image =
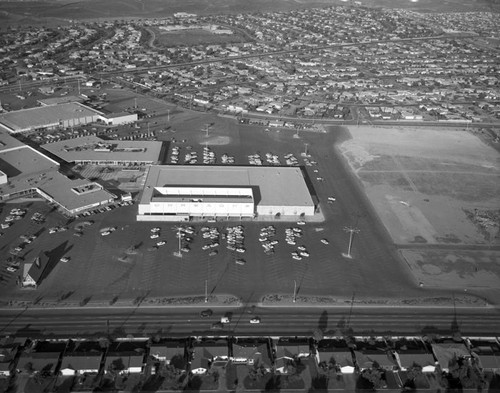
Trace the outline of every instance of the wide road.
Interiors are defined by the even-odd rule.
[[[3,310],[0,314],[0,334],[7,335],[27,336],[32,338],[49,337],[94,337],[110,335],[115,338],[130,335],[137,337],[146,337],[154,335],[167,336],[208,335],[264,335],[268,336],[299,335],[311,336],[314,330],[320,328],[326,336],[349,332],[354,335],[419,335],[434,334],[449,335],[458,331],[465,336],[500,336],[500,310],[496,308],[460,307],[455,308],[437,307],[363,307],[355,305],[351,310],[351,306],[324,308],[281,308],[267,307],[252,309],[222,307],[213,309],[212,317],[202,318],[199,313],[204,307],[174,308],[159,308],[143,307],[133,308],[53,309]],[[222,330],[212,330],[211,325],[228,312],[232,314],[231,322]],[[261,324],[250,324],[250,318],[257,315],[261,318]]]

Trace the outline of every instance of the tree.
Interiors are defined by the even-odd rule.
[[[362,378],[369,382],[374,390],[382,388],[386,386],[385,380],[384,371],[379,369],[373,368],[369,368],[371,369],[365,369],[361,374],[361,378]]]

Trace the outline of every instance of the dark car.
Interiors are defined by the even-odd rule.
[[[203,317],[208,317],[212,316],[213,313],[211,309],[209,309],[201,311],[200,316]]]
[[[216,330],[222,330],[224,328],[224,324],[221,322],[217,322],[213,324],[212,323],[211,329]]]

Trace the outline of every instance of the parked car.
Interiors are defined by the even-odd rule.
[[[250,318],[250,323],[253,324],[257,324],[261,323],[261,321],[260,317],[256,316],[254,317],[251,319]]]
[[[208,317],[212,316],[213,312],[211,309],[208,309],[201,311],[200,314],[201,317]]]

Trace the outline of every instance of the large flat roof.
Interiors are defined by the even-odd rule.
[[[315,206],[308,189],[301,169],[296,167],[218,166],[190,166],[156,165],[150,167],[140,204],[146,204],[151,201],[155,187],[218,187],[251,187],[254,191],[255,203],[262,206]]]
[[[71,95],[73,96],[61,96],[42,99],[38,100],[39,103],[43,105],[50,105],[67,103],[72,102],[82,102],[85,100],[81,97]]]
[[[94,183],[86,179],[78,179],[72,180],[57,172],[55,172],[50,181],[38,188],[43,192],[50,196],[69,211],[83,207],[101,203],[108,200],[113,199],[114,195],[113,195],[104,189],[97,189],[93,192],[78,194],[71,189],[88,185]]]
[[[53,143],[45,144],[41,146],[42,148],[67,162],[86,161],[107,161],[111,160],[129,162],[149,162],[153,163],[158,162],[162,147],[162,142],[152,141],[127,141],[105,140],[95,136],[86,136],[78,138],[65,140]]]
[[[9,180],[13,180],[33,174],[46,172],[60,167],[58,163],[26,145],[22,145],[14,149],[7,149],[0,152],[0,170],[6,174],[9,178]]]
[[[101,113],[79,103],[73,102],[61,104],[30,108],[17,111],[8,112],[0,115],[0,125],[2,125],[11,132],[19,132],[35,128],[42,128],[50,126],[58,125],[61,121],[65,121],[73,119],[78,119],[95,116]]]
[[[17,148],[25,146],[26,145],[22,142],[13,137],[9,134],[6,132],[2,132],[0,129],[0,151],[3,151],[11,149],[17,149]]]

